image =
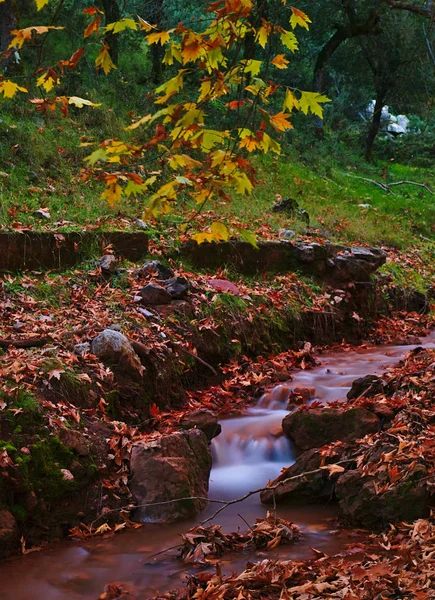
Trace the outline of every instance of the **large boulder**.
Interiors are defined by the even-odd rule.
[[[207,501],[203,499],[193,499],[207,497],[212,460],[207,438],[202,431],[193,429],[185,432],[178,432],[147,442],[139,442],[132,447],[130,468],[132,474],[129,486],[138,506],[134,513],[135,521],[170,522],[195,516],[206,507]]]
[[[180,425],[182,429],[190,429],[195,428],[201,430],[206,436],[209,441],[221,433],[221,426],[215,413],[207,409],[199,409],[194,411],[187,417],[181,421]]]
[[[8,510],[0,510],[0,558],[4,558],[17,551],[19,544],[19,532],[17,524],[13,515]]]
[[[324,445],[338,440],[345,441],[361,438],[368,434],[377,432],[380,427],[380,422],[377,416],[363,407],[342,409],[330,408],[305,409],[299,410],[288,415],[284,418],[282,424],[285,435],[293,441],[297,447],[303,450],[320,447]]]
[[[429,493],[424,483],[428,473],[423,465],[419,464],[394,485],[379,481],[369,476],[365,477],[357,470],[347,471],[340,476],[335,488],[335,494],[339,501],[341,517],[348,524],[373,528],[401,521],[411,522],[417,519],[427,517],[429,513]]]
[[[121,369],[123,373],[136,379],[142,379],[143,369],[139,357],[134,350],[132,345],[126,336],[119,332],[111,329],[106,329],[93,340],[91,346],[91,352],[103,361],[107,361],[116,366],[117,369]]]

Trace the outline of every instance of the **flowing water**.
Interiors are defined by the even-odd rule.
[[[94,539],[83,542],[59,542],[40,552],[9,560],[0,565],[0,600],[96,600],[108,582],[126,581],[141,600],[153,595],[181,585],[189,568],[172,557],[153,556],[158,552],[179,543],[179,535],[214,512],[218,505],[211,503],[199,520],[172,524],[145,524],[143,528],[106,539]],[[295,459],[295,453],[289,441],[280,435],[282,418],[287,414],[285,407],[289,392],[296,387],[315,388],[314,399],[323,402],[344,400],[353,380],[367,374],[379,374],[396,363],[416,345],[410,346],[388,346],[326,354],[321,357],[321,365],[306,371],[296,371],[290,384],[280,384],[261,398],[255,407],[248,409],[247,415],[222,421],[222,433],[212,442],[213,466],[210,481],[209,497],[226,500],[238,498],[247,492],[263,486],[278,475],[283,467],[289,466]],[[279,509],[278,514],[298,524],[304,534],[302,540],[293,546],[281,548],[278,552],[297,559],[313,557],[311,547],[329,553],[339,552],[350,539],[333,531],[334,508],[330,506],[284,507]],[[230,506],[215,519],[227,532],[246,528],[244,521],[254,522],[256,518],[264,516],[266,509],[260,503],[258,494],[241,503]],[[251,555],[241,554],[224,557],[223,570],[227,572],[243,567],[248,558],[265,558],[264,552]],[[435,348],[435,332],[423,341],[424,347]]]

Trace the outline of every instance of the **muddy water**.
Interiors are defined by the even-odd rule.
[[[186,574],[186,567],[171,557],[154,557],[154,553],[179,543],[179,535],[198,521],[173,524],[145,524],[143,528],[107,539],[96,539],[85,542],[65,542],[53,544],[44,551],[13,559],[0,565],[0,600],[95,600],[110,581],[125,581],[131,585],[138,598],[143,599],[181,584]],[[363,375],[382,372],[400,360],[413,346],[388,346],[321,356],[321,365],[312,370],[296,372],[290,384],[281,384],[259,401],[256,407],[249,409],[245,416],[222,421],[222,434],[212,442],[213,460],[209,497],[220,499],[233,499],[264,485],[279,474],[280,470],[295,461],[295,453],[290,443],[279,434],[288,394],[295,387],[315,387],[315,399],[324,402],[344,399],[353,380]],[[333,531],[334,508],[329,506],[281,508],[279,514],[297,523],[304,533],[302,540],[294,546],[284,548],[285,557],[304,558],[312,557],[312,547],[330,554],[339,551],[351,540]],[[252,522],[266,513],[256,494],[244,502],[230,507],[214,520],[228,530],[247,529],[242,519]],[[251,558],[263,558],[265,554],[226,556],[223,567],[225,573],[240,568]],[[424,347],[435,348],[435,332],[423,340]],[[217,505],[211,504],[200,520],[205,518],[216,510]]]

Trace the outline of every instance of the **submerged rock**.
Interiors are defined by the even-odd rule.
[[[178,432],[147,442],[139,442],[132,447],[130,468],[132,475],[129,486],[138,506],[133,515],[135,520],[142,521],[170,522],[195,516],[206,507],[208,501],[201,499],[187,499],[191,497],[199,497],[203,498],[207,496],[212,459],[206,434],[199,430],[190,430],[185,432]],[[152,505],[159,502],[163,504]]]
[[[380,421],[375,414],[362,407],[357,407],[343,410],[332,408],[324,408],[304,410],[299,410],[288,415],[284,418],[282,424],[285,435],[294,441],[297,447],[303,450],[320,447],[331,442],[339,440],[346,441],[361,438],[368,434],[377,432],[380,427]]]
[[[221,433],[222,428],[215,413],[207,409],[199,409],[194,411],[186,418],[180,424],[183,429],[190,429],[195,428],[201,430],[206,435],[208,440],[210,441]]]
[[[93,340],[91,346],[92,353],[102,360],[108,361],[124,371],[124,373],[137,379],[142,378],[143,370],[139,357],[134,350],[132,345],[126,336],[119,332],[111,329],[106,329]]]

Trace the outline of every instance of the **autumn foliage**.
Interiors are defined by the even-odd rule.
[[[144,37],[149,46],[160,45],[164,49],[163,62],[167,79],[147,95],[155,108],[150,114],[134,116],[125,130],[125,139],[108,139],[98,144],[86,159],[83,179],[94,178],[104,183],[103,198],[112,205],[124,197],[143,197],[145,201],[144,218],[155,218],[170,211],[179,203],[192,203],[200,213],[205,203],[229,203],[234,193],[249,196],[256,182],[254,168],[249,159],[252,152],[280,153],[280,136],[292,128],[291,117],[297,111],[322,117],[322,105],[328,98],[315,92],[302,91],[273,81],[274,74],[288,69],[291,54],[298,50],[298,41],[294,32],[297,28],[309,29],[310,18],[300,9],[286,6],[286,0],[277,1],[269,19],[261,15],[254,0],[220,0],[210,3],[196,31],[181,23],[174,29],[161,31],[138,15],[123,17],[119,21],[103,25],[103,12],[94,5],[83,10],[89,22],[83,33],[84,44],[69,57],[54,65],[39,67],[29,88],[22,86],[11,79],[1,78],[0,94],[11,100],[18,94],[27,94],[38,112],[61,110],[66,117],[71,106],[98,108],[99,104],[84,97],[57,95],[64,72],[78,68],[91,40],[99,38],[100,48],[95,64],[96,69],[108,74],[115,68],[107,38],[129,30],[136,33],[139,41]],[[208,228],[193,235],[197,242],[228,239],[230,235],[238,234],[255,244],[253,233],[225,223],[213,221]],[[52,21],[50,25],[37,25],[14,31],[5,58],[35,38],[63,28]],[[283,10],[287,12],[288,29],[281,26]],[[50,0],[36,0],[38,11]]]

